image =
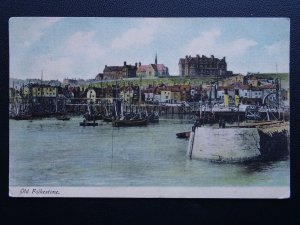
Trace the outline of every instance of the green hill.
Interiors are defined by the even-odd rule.
[[[282,80],[283,81],[289,81],[289,74],[287,73],[261,73],[257,76],[268,78],[275,79],[277,78]]]

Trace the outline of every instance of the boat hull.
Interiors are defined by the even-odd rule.
[[[80,126],[98,126],[98,123],[92,123],[84,122],[80,122]]]
[[[14,116],[12,116],[9,118],[16,120],[32,120],[32,115],[18,115]]]
[[[146,119],[136,119],[134,120],[114,120],[112,121],[112,125],[117,127],[122,126],[146,126],[148,122]]]
[[[186,132],[176,133],[177,138],[185,138],[186,139],[190,137],[190,131],[188,131]]]

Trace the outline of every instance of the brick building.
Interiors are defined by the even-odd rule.
[[[109,66],[105,65],[105,67],[103,71],[103,79],[107,80],[108,79],[112,79],[129,78],[136,77],[137,65],[137,63],[134,64],[136,65],[127,65],[125,60],[123,66]]]
[[[231,75],[232,73],[231,71],[227,71],[227,64],[224,56],[222,59],[215,58],[212,54],[211,57],[207,57],[203,55],[202,56],[196,55],[196,57],[192,57],[187,55],[186,56],[185,58],[180,58],[179,61],[179,75],[182,76],[214,76],[218,75],[223,76]]]

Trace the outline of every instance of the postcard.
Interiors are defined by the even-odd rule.
[[[12,17],[9,23],[9,196],[14,197],[51,197],[160,198],[290,198],[290,128],[289,124],[290,98],[289,72],[290,24],[289,18],[171,18],[31,17]]]

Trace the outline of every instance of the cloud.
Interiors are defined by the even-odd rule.
[[[130,48],[134,46],[137,47],[141,47],[149,44],[153,41],[154,37],[154,29],[151,27],[143,27],[141,28],[132,28],[123,33],[118,37],[113,40],[109,46],[113,49],[126,49]]]
[[[43,55],[36,59],[34,63],[30,72],[31,74],[40,75],[42,70],[43,72],[43,79],[47,80],[54,79],[58,79],[58,78],[62,80],[64,78],[72,75],[72,73],[74,65],[74,61],[70,58],[68,57],[54,58],[48,55]]]
[[[95,32],[93,31],[88,31],[86,32],[80,31],[75,33],[66,41],[66,48],[63,50],[67,50],[67,53],[65,52],[66,55],[68,52],[68,54],[74,57],[83,57],[90,60],[97,60],[99,57],[105,53],[105,49],[96,41],[95,40]],[[64,45],[63,48],[65,47]]]
[[[240,38],[226,44],[222,47],[220,47],[220,52],[222,52],[224,56],[225,55],[232,55],[234,56],[241,55],[245,54],[247,50],[248,50],[252,47],[256,46],[258,43],[255,41],[250,39]]]
[[[282,40],[275,42],[270,45],[266,45],[264,48],[266,53],[265,54],[265,61],[269,62],[269,64],[273,65],[273,67],[273,68],[276,66],[274,66],[276,63],[278,68],[278,72],[288,72],[289,70],[290,57],[289,52],[289,48],[290,44],[289,41],[285,40]]]
[[[156,33],[161,35],[163,30],[163,34],[173,29],[169,26],[171,22],[172,21],[161,18],[144,18],[134,27],[133,27],[122,33],[117,37],[112,40],[109,47],[112,49],[117,50],[122,50],[129,49],[133,47],[142,47],[146,46],[150,44],[154,41]]]
[[[212,55],[229,56],[236,56],[245,54],[247,50],[248,50],[252,47],[256,46],[258,43],[254,40],[243,38],[236,39],[228,42],[218,41],[222,39],[222,33],[220,29],[215,29],[210,30],[201,32],[199,36],[193,39],[188,43],[186,45],[182,50],[187,54],[193,55],[200,54],[209,55],[214,54]]]
[[[199,36],[193,39],[188,43],[186,45],[184,48],[184,50],[186,53],[187,54],[195,55],[200,53],[207,54],[213,54],[216,48],[217,48],[216,43],[217,38],[221,35],[221,31],[218,29],[212,29],[212,30],[201,32]]]
[[[45,30],[51,27],[59,21],[61,20],[61,18],[55,17],[51,17],[49,18],[39,18],[35,20],[27,27],[19,27],[19,38],[22,38],[24,41],[24,47],[29,47],[35,43],[37,41],[45,34]]]
[[[289,41],[285,41],[281,40],[281,41],[274,42],[273,44],[265,46],[265,48],[268,54],[271,55],[280,55],[284,54],[285,55],[289,55]]]

